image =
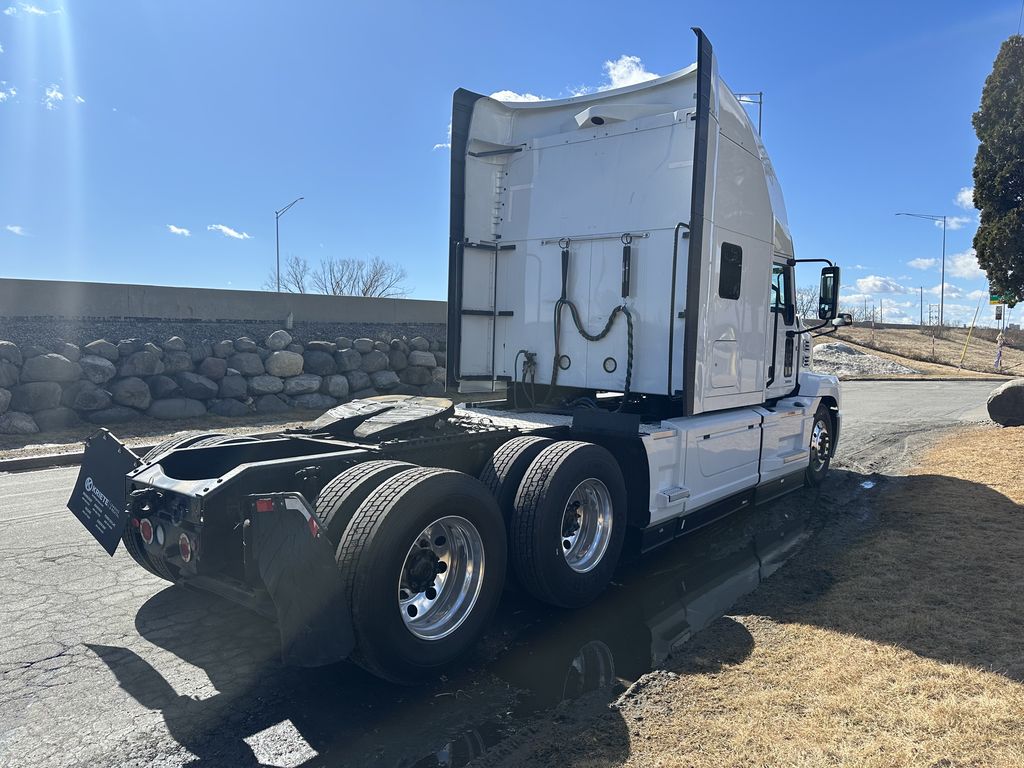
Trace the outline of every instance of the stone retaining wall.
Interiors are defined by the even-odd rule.
[[[255,413],[279,413],[294,409],[325,410],[348,399],[388,393],[438,395],[444,392],[446,354],[444,340],[419,336],[381,341],[368,338],[300,341],[287,331],[277,329],[258,342],[249,337],[217,341],[187,341],[177,334],[158,343],[137,338],[115,341],[100,339],[80,345],[64,341],[18,345],[11,341],[0,341],[0,434],[24,434],[61,430],[84,422],[105,426],[128,422],[145,416],[168,420],[200,417],[206,414],[234,417]]]

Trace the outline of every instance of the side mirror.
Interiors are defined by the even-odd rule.
[[[853,325],[853,316],[849,313],[840,313],[836,318],[831,321],[832,326],[837,328],[849,326]]]
[[[829,321],[836,318],[838,314],[838,303],[840,283],[840,268],[835,266],[822,267],[821,274],[818,313],[819,320]]]

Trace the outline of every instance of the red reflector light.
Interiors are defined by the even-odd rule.
[[[255,506],[257,512],[270,512],[274,510],[274,504],[272,499],[267,498],[265,499],[256,499]]]
[[[320,527],[315,517],[311,516],[308,521],[308,525],[312,535],[314,537],[318,536],[320,531]]]
[[[192,556],[192,545],[188,536],[184,533],[179,536],[178,544],[179,546],[179,553],[182,559],[185,563],[189,563]]]
[[[151,522],[147,517],[139,522],[139,531],[144,543],[148,545],[152,543],[154,538],[154,530]]]

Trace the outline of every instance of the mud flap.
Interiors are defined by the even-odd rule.
[[[333,549],[311,506],[299,492],[250,495],[250,515],[246,524],[245,547],[246,567],[255,569],[274,604],[280,631],[283,663],[308,667],[325,665],[347,658],[355,644],[350,613],[337,571]]]
[[[84,455],[77,482],[67,505],[69,509],[109,555],[113,556],[127,524],[129,516],[126,500],[126,475],[139,465],[140,459],[107,430],[103,428],[86,441]]]

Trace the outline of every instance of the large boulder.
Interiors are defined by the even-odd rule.
[[[226,359],[210,356],[206,356],[199,364],[198,369],[198,373],[212,380],[217,381],[221,380],[226,374],[228,366]]]
[[[232,356],[235,351],[233,342],[229,340],[223,340],[212,344],[212,352],[213,356],[224,358],[228,358]]]
[[[51,351],[40,345],[32,344],[22,345],[21,349],[23,357],[26,360],[32,357],[47,354]]]
[[[434,351],[433,354],[435,358],[437,366],[442,367],[446,367],[446,352],[442,351]]]
[[[446,391],[444,385],[436,382],[431,382],[421,388],[421,394],[425,396],[434,397],[439,397],[445,395]]]
[[[432,381],[444,385],[447,381],[446,368],[442,367],[438,367],[431,370]]]
[[[219,399],[208,402],[208,412],[213,415],[225,417],[239,417],[249,415],[252,411],[248,405],[236,399]]]
[[[30,382],[13,387],[11,401],[9,406],[12,411],[16,411],[30,413],[59,406],[61,401],[62,393],[61,384],[54,382]]]
[[[284,388],[284,381],[278,377],[264,374],[253,377],[249,381],[249,393],[255,396],[280,393]]]
[[[327,341],[318,340],[316,341],[310,341],[306,343],[305,348],[307,350],[322,351],[332,355],[337,351],[337,347],[335,343]]]
[[[283,377],[291,377],[299,375],[303,371],[304,359],[302,355],[292,352],[284,350],[279,350],[271,353],[264,362],[265,371],[274,376]]]
[[[255,402],[256,413],[267,414],[281,413],[290,410],[291,406],[277,394],[267,394],[257,398]]]
[[[12,363],[6,360],[0,360],[0,387],[9,388],[15,385],[19,382],[19,368]]]
[[[163,350],[159,346],[152,342],[145,342],[142,347],[142,351],[148,351],[152,353],[158,357],[162,359],[164,355]]]
[[[285,348],[287,351],[294,352],[301,355],[305,350],[304,345],[299,342],[293,341],[292,343],[288,344]]]
[[[25,360],[21,370],[21,382],[69,382],[78,380],[82,374],[82,370],[79,364],[71,361],[62,355],[54,353],[48,353]]]
[[[400,379],[403,383],[418,387],[424,386],[432,381],[431,370],[432,369],[420,366],[411,366],[402,370],[399,374]],[[418,354],[414,352],[410,354]]]
[[[42,410],[33,414],[33,418],[40,431],[47,432],[65,429],[76,425],[80,423],[80,419],[77,413],[69,407],[59,406],[55,408]]]
[[[362,356],[358,351],[353,348],[347,348],[335,353],[334,357],[338,371],[342,373],[359,369],[362,364]]]
[[[299,408],[323,411],[333,407],[338,404],[336,399],[321,393],[309,393],[296,396],[293,400],[295,406]]]
[[[393,371],[387,370],[380,370],[370,374],[372,385],[378,390],[385,391],[389,391],[395,388],[401,383],[398,374]]]
[[[350,392],[357,392],[371,387],[371,381],[368,374],[362,371],[354,370],[344,374],[348,381]]]
[[[118,404],[142,410],[147,409],[152,401],[151,391],[145,381],[137,377],[128,377],[114,381],[110,387],[110,391],[114,401]]]
[[[265,340],[265,344],[268,349],[272,351],[277,351],[284,350],[288,345],[292,343],[292,337],[286,330],[276,330],[269,335]]]
[[[303,353],[304,364],[303,369],[306,373],[311,373],[323,376],[336,373],[337,367],[333,355],[329,353],[319,350],[308,350]]]
[[[243,352],[232,355],[228,360],[228,367],[235,369],[245,376],[255,376],[264,373],[265,370],[263,362],[259,355],[253,352]]]
[[[157,375],[146,379],[148,385],[150,389],[153,399],[162,399],[181,395],[181,391],[177,383],[173,378],[163,375]]]
[[[313,374],[302,374],[284,380],[284,393],[291,396],[315,393],[321,389],[323,377]]]
[[[57,341],[52,348],[53,352],[64,357],[72,362],[78,362],[81,356],[81,350],[77,345],[64,341]]]
[[[374,341],[368,338],[358,338],[353,341],[353,348],[362,354],[368,353],[374,349]]]
[[[433,368],[438,364],[433,353],[425,351],[414,351],[408,354],[408,366]]]
[[[12,363],[17,366],[23,365],[23,357],[21,351],[17,345],[9,341],[0,341],[0,360],[5,360]]]
[[[134,353],[142,350],[143,346],[143,342],[141,339],[133,338],[120,340],[117,345],[118,354],[120,358],[126,358]]]
[[[342,399],[347,397],[349,393],[349,384],[348,379],[343,375],[337,374],[329,376],[323,378],[322,389],[325,393],[335,398]]]
[[[383,352],[379,350],[373,350],[362,355],[360,369],[367,373],[372,373],[386,369],[388,366],[388,356]]]
[[[400,349],[392,349],[388,354],[389,368],[394,371],[400,371],[404,369],[408,366],[408,358],[406,353]]]
[[[154,401],[147,410],[147,415],[153,418],[164,420],[195,418],[206,414],[206,407],[202,402],[196,399],[184,398],[171,398],[162,400]]]
[[[86,354],[101,357],[112,362],[116,362],[119,357],[119,353],[118,346],[104,339],[100,339],[86,344],[83,349]]]
[[[430,342],[424,336],[416,336],[409,341],[409,346],[412,351],[429,351],[430,347]]]
[[[8,409],[11,401],[12,395],[9,390],[0,388],[0,414],[5,413]],[[346,383],[346,392],[347,390],[347,381]]]
[[[205,400],[213,398],[217,396],[219,391],[219,385],[207,377],[191,372],[182,372],[177,374],[174,378],[185,397],[200,400]]]
[[[163,360],[165,368],[164,372],[169,374],[192,370],[193,363],[191,355],[186,351],[169,350],[165,352]]]
[[[244,353],[255,353],[259,347],[250,337],[241,337],[234,341],[234,347],[237,352]]]
[[[244,376],[228,374],[219,383],[219,396],[222,398],[230,398],[243,399],[247,397],[248,393],[248,383]]]
[[[148,349],[143,349],[128,355],[127,359],[123,361],[119,370],[119,375],[123,377],[129,377],[150,376],[164,373],[164,364],[158,354]]]
[[[12,434],[16,435],[33,434],[39,432],[39,429],[31,415],[26,413],[10,411],[0,416],[0,434]]]
[[[341,336],[335,339],[336,348],[340,351],[341,350],[352,348],[353,343],[352,339],[347,337]]]
[[[1024,426],[1024,378],[1008,381],[997,388],[990,394],[987,403],[988,413],[992,420],[1004,426]]]
[[[173,336],[164,341],[161,346],[165,352],[169,352],[173,351],[178,352],[184,352],[188,348],[185,340],[178,336]]]
[[[207,358],[212,357],[212,344],[208,341],[204,341],[188,344],[188,352],[193,364],[197,365]]]
[[[86,414],[85,419],[91,423],[101,425],[110,425],[121,424],[133,421],[140,415],[139,412],[131,408],[123,406],[115,406]]]
[[[111,406],[112,400],[110,394],[90,381],[84,379],[64,387],[62,397],[62,405],[76,410],[87,411],[100,410]]]
[[[85,354],[80,358],[79,362],[84,378],[95,384],[103,384],[116,376],[117,370],[113,362],[106,358],[98,355],[90,354]]]

